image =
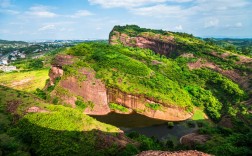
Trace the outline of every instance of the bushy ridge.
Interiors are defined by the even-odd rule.
[[[179,57],[176,59],[170,59],[155,53],[150,50],[130,47],[125,47],[120,45],[112,46],[107,44],[95,43],[85,43],[76,46],[66,51],[67,54],[76,56],[79,59],[74,64],[63,67],[67,72],[85,67],[93,68],[96,72],[96,77],[102,79],[107,87],[118,88],[122,91],[132,94],[138,95],[142,94],[149,98],[153,98],[162,103],[168,105],[174,105],[179,106],[191,111],[194,106],[205,109],[205,111],[212,119],[216,120],[220,119],[224,107],[230,104],[234,105],[247,97],[246,93],[236,84],[222,75],[208,69],[201,69],[190,71],[186,64],[189,60],[187,58]]]
[[[115,154],[124,151],[116,144],[110,143],[108,142],[106,147],[98,146],[101,136],[108,137],[110,136],[116,138],[120,131],[119,129],[113,126],[97,121],[91,117],[82,113],[79,109],[75,109],[59,105],[54,105],[46,103],[42,100],[31,94],[11,89],[6,87],[0,86],[0,128],[0,154],[3,155],[64,155],[107,155],[111,153]],[[36,107],[44,111],[40,112],[26,113],[27,109],[31,107]]]
[[[224,59],[211,55],[212,50],[222,54],[226,50],[219,46],[185,33],[177,33],[141,28],[135,25],[116,26],[113,30],[133,36],[147,32],[151,34],[170,35],[174,36],[176,44],[181,47],[178,52],[193,53],[195,57],[191,58],[180,57],[169,58],[156,54],[152,50],[127,47],[120,45],[112,46],[105,43],[84,43],[60,52],[76,56],[75,64],[63,66],[64,74],[63,79],[68,76],[74,76],[80,81],[85,81],[86,77],[79,74],[77,70],[84,67],[94,69],[97,77],[105,83],[107,87],[117,88],[124,92],[136,95],[143,95],[148,98],[154,99],[164,105],[178,106],[194,112],[193,120],[198,125],[200,134],[210,135],[211,139],[202,145],[196,144],[190,147],[174,144],[170,139],[166,142],[161,142],[154,138],[150,138],[133,132],[127,136],[138,142],[138,145],[128,143],[123,150],[115,143],[108,147],[106,141],[118,136],[119,129],[113,126],[101,123],[82,113],[84,108],[93,106],[92,102],[85,102],[79,96],[76,102],[76,109],[58,105],[62,103],[55,97],[48,97],[54,104],[49,104],[42,99],[48,99],[47,93],[56,90],[59,94],[70,94],[58,85],[60,78],[56,80],[55,85],[45,91],[41,89],[41,85],[45,79],[41,80],[36,91],[34,86],[30,91],[26,87],[16,90],[0,85],[0,155],[133,155],[146,150],[167,150],[172,151],[190,149],[195,149],[216,155],[252,155],[251,146],[251,124],[252,118],[248,106],[241,103],[250,96],[237,85],[226,77],[214,71],[204,68],[193,70],[188,70],[187,62],[195,62],[200,56],[217,64],[223,69],[235,69],[247,74],[252,70],[244,65],[235,63],[239,60],[233,56]],[[36,75],[36,80],[40,79],[40,69],[44,75],[44,65],[40,66],[43,59],[23,61],[16,64],[24,69],[29,70]],[[206,122],[203,111],[216,123],[224,116],[229,116],[233,127],[228,128],[212,123]],[[12,73],[0,75],[1,83],[8,81],[7,87],[13,83],[9,80],[21,75],[29,77],[28,72]],[[153,110],[161,110],[162,106],[157,103],[147,103],[146,106]],[[126,108],[111,102],[110,107],[115,110],[125,112]],[[42,112],[27,113],[27,109],[34,106]],[[168,127],[174,126],[173,122],[168,122]],[[28,91],[35,94],[23,92]],[[50,62],[50,58],[45,61]]]

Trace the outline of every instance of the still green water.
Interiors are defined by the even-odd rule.
[[[187,123],[189,121],[178,122],[174,122],[174,127],[170,128],[168,128],[167,121],[155,119],[139,114],[135,113],[129,114],[120,114],[112,112],[106,115],[91,115],[99,121],[116,126],[123,130],[125,133],[129,133],[133,131],[135,131],[141,134],[143,134],[149,137],[153,137],[153,136],[161,141],[170,140],[178,141],[179,138],[184,135],[192,132],[196,130],[197,130],[197,126],[193,127],[189,127]]]

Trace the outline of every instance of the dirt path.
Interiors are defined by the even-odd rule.
[[[27,78],[19,81],[16,81],[11,84],[11,88],[12,87],[23,85],[28,83],[33,79],[31,78]]]

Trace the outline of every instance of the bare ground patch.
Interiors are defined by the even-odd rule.
[[[34,79],[30,78],[27,78],[19,81],[16,81],[11,84],[11,87],[14,87],[27,84]]]
[[[14,113],[15,113],[18,107],[22,102],[18,100],[10,100],[12,101],[8,101],[7,104],[7,112]]]

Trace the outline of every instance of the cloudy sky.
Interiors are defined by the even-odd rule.
[[[0,39],[15,40],[29,40],[54,39],[107,39],[110,32],[114,25],[136,24],[142,27],[190,33],[200,37],[248,37],[252,38],[252,0],[0,0]]]

